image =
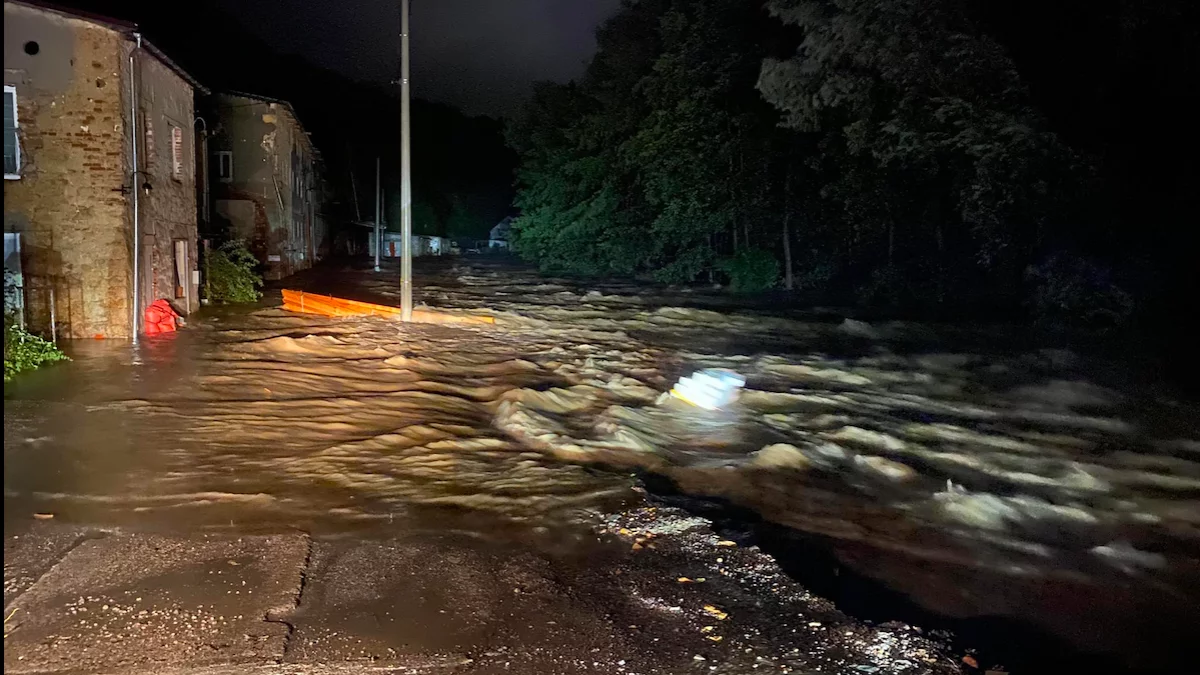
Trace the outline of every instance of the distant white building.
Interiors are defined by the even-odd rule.
[[[448,238],[429,235],[412,235],[411,240],[412,248],[413,257],[446,255],[451,253],[450,241]],[[401,257],[403,240],[402,233],[384,231],[380,233],[382,241],[380,256],[385,258],[392,257]],[[375,253],[375,240],[374,233],[370,232],[367,237],[368,247],[367,254],[373,257]],[[373,223],[359,223],[360,225],[374,229]]]
[[[492,228],[490,232],[488,244],[489,248],[507,249],[509,245],[509,235],[514,218],[510,216],[505,218]]]

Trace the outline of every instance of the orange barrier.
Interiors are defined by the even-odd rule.
[[[323,295],[285,289],[282,291],[285,309],[302,313],[316,314],[333,317],[352,316],[378,316],[401,320],[401,308],[331,297]],[[495,317],[470,315],[454,315],[424,310],[413,309],[412,318],[413,322],[448,324],[495,324]]]

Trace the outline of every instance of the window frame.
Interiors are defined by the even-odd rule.
[[[233,180],[233,170],[232,151],[226,150],[219,150],[214,153],[217,158],[217,178],[219,182],[226,183],[231,183]],[[222,175],[223,162],[224,158],[228,158],[228,168],[229,170],[227,175]]]
[[[6,95],[11,93],[12,97],[12,115],[13,123],[16,171],[12,173],[5,171],[4,176],[4,180],[18,180],[22,178],[21,170],[22,166],[21,159],[20,127],[18,115],[17,93],[16,86],[7,84],[3,86]]]
[[[173,288],[175,300],[185,300],[190,312],[190,285],[187,273],[191,266],[191,252],[187,239],[172,239],[172,276],[174,280]]]
[[[171,122],[168,122],[170,132],[171,156],[172,165],[171,170],[171,177],[180,182],[183,177],[184,158],[185,152],[183,146],[184,142],[183,138],[182,127]]]

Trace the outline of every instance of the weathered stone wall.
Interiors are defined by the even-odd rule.
[[[199,307],[198,284],[193,283],[193,272],[198,269],[198,245],[195,162],[194,101],[192,87],[163,63],[146,52],[138,57],[140,107],[143,144],[141,182],[149,181],[151,192],[142,194],[139,228],[143,236],[143,260],[147,262],[143,276],[143,302],[147,305],[157,299],[166,297],[183,315]],[[178,240],[185,242],[187,247],[183,284],[177,284],[175,244]],[[181,130],[180,170],[176,172],[172,146],[172,126]]]
[[[141,306],[161,297],[170,298],[183,314],[198,307],[198,287],[193,283],[197,252],[193,94],[191,86],[152,54],[144,51],[138,55],[140,172],[135,182],[131,177],[128,58],[134,47],[129,37],[111,28],[46,10],[5,3],[5,83],[17,87],[19,136],[22,154],[21,178],[5,182],[5,230],[22,232],[28,321],[34,329],[47,333],[50,321],[50,299],[53,294],[59,336],[129,338],[132,330],[133,243],[132,191],[149,182],[150,192],[140,192]],[[186,241],[188,252],[182,292],[176,293],[175,240]],[[171,147],[171,125],[181,128],[181,170],[175,173]],[[29,42],[37,42],[37,50],[25,49]]]
[[[274,125],[276,175],[280,176],[279,185],[283,205],[277,217],[278,225],[273,229],[274,239],[273,246],[280,256],[280,271],[286,276],[307,268],[309,261],[306,252],[307,233],[303,213],[306,203],[296,195],[303,185],[303,143],[304,137],[297,121],[284,107],[272,103],[271,110],[264,119]]]
[[[128,199],[120,192],[129,172],[125,75],[128,44],[118,32],[88,22],[9,3],[4,4],[4,82],[16,87],[22,165],[19,179],[4,181],[4,230],[22,232],[29,324],[36,330],[48,333],[50,288],[54,290],[59,337],[128,337],[130,333],[131,248]],[[26,54],[25,44],[37,42],[37,54]]]
[[[215,174],[219,165],[216,153],[226,151],[231,153],[232,165],[232,180],[224,182],[214,177],[212,191],[217,217],[229,223],[229,237],[245,240],[250,249],[264,265],[265,276],[272,278],[271,269],[266,266],[270,252],[270,215],[274,209],[274,190],[271,180],[271,156],[262,144],[268,130],[260,118],[268,110],[265,102],[239,96],[220,94],[212,97],[215,113],[213,117],[209,148],[213,156],[209,164]]]
[[[213,182],[213,191],[219,212],[221,203],[239,200],[253,202],[255,217],[252,222],[244,217],[232,222],[233,236],[245,239],[264,265],[264,276],[269,279],[280,279],[311,266],[318,243],[315,220],[310,204],[318,194],[308,189],[314,170],[314,152],[297,119],[283,105],[242,96],[224,94],[215,97],[216,118],[210,146],[210,152],[231,151],[233,161],[233,180],[228,183]],[[216,166],[215,157],[209,166]],[[226,208],[230,213],[241,212]]]

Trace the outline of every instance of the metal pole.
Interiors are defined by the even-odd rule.
[[[142,47],[142,35],[135,32],[136,48],[130,52],[129,60],[130,78],[130,104],[131,160],[132,164],[131,179],[132,201],[133,251],[132,268],[133,272],[132,293],[132,319],[131,336],[132,342],[136,345],[139,339],[140,281],[140,234],[139,212],[138,155],[138,136],[140,132],[137,113],[138,106],[136,82],[135,55]]]
[[[203,125],[200,138],[200,147],[198,153],[200,161],[200,173],[199,178],[202,190],[202,199],[200,211],[206,235],[208,230],[209,214],[209,179],[207,161],[208,135],[207,122],[200,116],[196,116],[194,122]]]
[[[21,249],[21,241],[22,237],[21,233],[16,233],[15,246],[15,250],[18,266],[21,271],[20,276],[20,282],[18,286],[18,291],[20,303],[20,310],[18,316],[19,325],[22,330],[26,329],[25,319],[26,307],[24,283],[25,279],[25,275],[20,261],[22,260]]]
[[[353,165],[353,161],[351,153],[351,147],[349,143],[347,145],[347,159],[349,166],[349,173],[352,192],[356,216],[356,223],[362,222],[361,217],[360,204],[357,195],[356,182],[354,176]]]
[[[381,247],[380,215],[381,209],[380,190],[381,192],[381,161],[377,155],[376,178],[375,205],[375,226],[374,230],[375,242],[375,262],[374,271],[377,272],[381,271],[380,263]]]
[[[52,343],[57,346],[56,310],[55,293],[53,285],[54,281],[52,280],[50,290],[49,288],[50,311],[50,321],[51,327]]]
[[[401,192],[402,257],[401,266],[401,297],[402,321],[412,321],[412,249],[410,139],[410,88],[409,65],[409,0],[401,0]]]
[[[205,271],[205,300],[211,303],[211,267],[210,263],[211,257],[211,240],[207,238],[203,240]]]

